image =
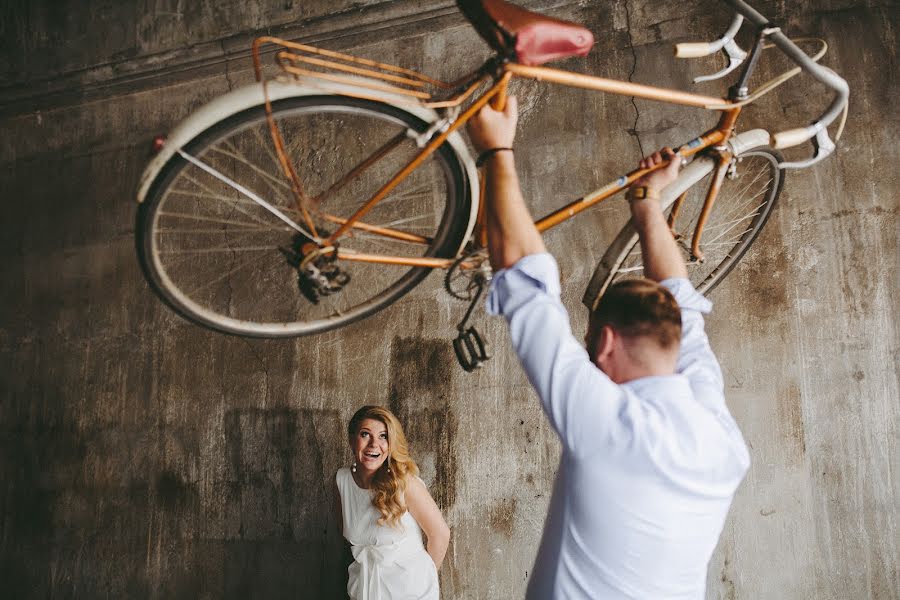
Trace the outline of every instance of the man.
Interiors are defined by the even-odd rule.
[[[541,544],[528,584],[528,599],[699,599],[705,596],[707,565],[721,531],[731,500],[750,463],[744,441],[724,402],[722,374],[706,338],[702,316],[712,305],[689,284],[686,267],[659,205],[659,191],[675,179],[682,160],[667,149],[668,167],[659,152],[641,161],[642,168],[659,167],[629,189],[631,212],[639,234],[646,278],[612,286],[590,318],[584,349],[572,335],[566,311],[559,300],[560,288],[557,265],[546,249],[521,196],[512,147],[517,117],[515,98],[510,97],[503,113],[486,106],[470,124],[470,136],[486,167],[486,207],[489,257],[495,272],[488,301],[488,311],[506,317],[515,349],[551,423],[562,441],[562,454]]]

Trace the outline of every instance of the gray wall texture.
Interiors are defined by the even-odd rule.
[[[135,187],[154,135],[165,132],[200,104],[249,79],[248,43],[258,33],[273,33],[453,78],[479,63],[487,49],[447,0],[198,2],[166,0],[11,1],[0,6],[0,187],[6,207],[0,228],[0,595],[11,598],[180,597],[340,598],[344,566],[338,534],[328,517],[333,473],[350,459],[343,432],[348,416],[363,403],[385,404],[400,414],[427,482],[454,533],[441,579],[445,599],[521,598],[539,538],[560,448],[513,356],[501,320],[479,318],[495,356],[481,371],[467,376],[455,365],[449,341],[465,306],[441,293],[438,274],[388,310],[344,330],[283,342],[226,337],[188,324],[161,305],[141,276],[134,250]],[[757,7],[792,34],[821,35],[833,45],[824,62],[849,78],[852,94],[847,131],[836,155],[814,169],[791,173],[776,213],[743,263],[711,296],[716,306],[707,327],[725,370],[728,402],[752,450],[753,467],[739,491],[709,570],[709,599],[900,598],[898,336],[897,53],[898,4],[886,0],[763,1]],[[518,156],[526,195],[539,214],[598,185],[661,144],[682,143],[713,118],[699,111],[518,82],[522,111]],[[715,60],[674,61],[671,43],[713,37],[731,16],[712,0],[691,2],[535,0],[530,8],[586,24],[598,37],[590,56],[561,65],[592,74],[689,89],[691,77],[717,68]],[[564,293],[577,331],[586,324],[579,293],[623,215],[614,211],[593,215],[590,227],[564,226],[547,236],[564,272]],[[803,124],[825,106],[821,88],[800,80],[747,111],[741,127],[767,123],[775,130]],[[704,93],[724,93],[722,83],[693,87]]]

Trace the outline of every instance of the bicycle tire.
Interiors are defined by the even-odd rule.
[[[687,168],[670,187],[688,193],[675,222],[675,233],[688,264],[689,278],[698,291],[707,295],[731,272],[758,236],[770,215],[783,187],[784,171],[777,166],[783,159],[779,153],[769,148],[755,148],[736,157],[738,177],[734,179],[726,176],[704,230],[700,248],[707,254],[702,263],[692,259],[690,249],[691,240],[716,162],[710,156],[698,157],[699,168],[689,172]],[[639,277],[643,275],[637,234],[630,220],[616,237],[599,263],[583,300],[588,309],[593,309],[610,284],[624,278]],[[663,211],[668,211],[681,192],[677,191],[662,196]],[[731,237],[723,242],[718,239],[738,229],[737,238]]]
[[[314,334],[345,326],[385,308],[419,284],[432,269],[356,262],[346,268],[351,278],[342,291],[313,300],[301,292],[296,265],[290,264],[292,247],[298,245],[296,232],[239,191],[176,153],[156,177],[137,213],[136,238],[139,260],[151,287],[166,304],[189,321],[226,333],[251,337],[280,338]],[[273,102],[272,109],[298,173],[309,194],[327,189],[373,150],[399,133],[423,133],[431,124],[400,108],[380,102],[337,95],[291,97]],[[346,248],[364,252],[374,248],[388,254],[450,258],[456,253],[468,228],[471,199],[464,164],[448,142],[443,144],[411,175],[364,217],[368,224],[397,227],[429,239],[409,253],[412,243],[374,238],[369,232],[354,230],[341,240]],[[272,147],[262,104],[217,122],[184,146],[183,151],[265,199],[298,223],[303,223]],[[345,219],[419,149],[410,136],[363,174],[322,202],[333,213]],[[315,217],[320,234],[338,226]],[[389,252],[402,246],[403,252]]]

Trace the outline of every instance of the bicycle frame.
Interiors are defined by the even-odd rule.
[[[433,268],[449,268],[457,258],[410,257],[356,253],[338,248],[336,242],[352,228],[412,243],[429,244],[431,240],[408,232],[371,225],[363,221],[364,216],[446,141],[449,136],[463,126],[489,102],[502,104],[509,82],[515,77],[686,106],[718,111],[722,114],[717,125],[679,148],[676,152],[683,160],[714,146],[719,153],[716,169],[692,239],[692,255],[702,260],[700,245],[703,229],[732,157],[725,147],[742,109],[727,99],[588,75],[542,66],[528,66],[492,58],[476,71],[453,83],[444,83],[410,70],[266,36],[253,41],[253,56],[257,79],[265,87],[259,47],[266,42],[284,47],[275,55],[280,69],[293,76],[318,77],[328,81],[351,84],[345,95],[368,98],[367,90],[388,91],[430,108],[458,108],[470,98],[475,98],[459,115],[441,125],[420,152],[347,218],[323,215],[325,219],[339,226],[326,238],[320,238],[317,248],[306,248],[321,255],[336,253],[336,258],[351,261]],[[290,180],[299,211],[313,235],[319,237],[308,210],[310,200],[320,202],[358,177],[407,137],[404,133],[390,140],[323,193],[313,199],[307,196],[287,154],[266,93],[266,106],[270,130],[277,153],[286,177]],[[636,169],[535,221],[538,230],[543,232],[608,199],[654,169]],[[486,247],[485,212],[479,208],[473,235],[476,248]],[[428,86],[443,90],[457,90],[448,99],[432,101]],[[489,80],[494,80],[489,88],[478,96],[475,91]],[[674,205],[670,220],[671,225],[684,197]],[[305,65],[333,70],[329,73],[311,69]],[[363,76],[364,81],[351,76]]]

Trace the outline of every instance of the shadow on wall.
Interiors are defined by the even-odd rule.
[[[198,459],[199,475],[189,467],[159,466],[174,444],[181,444],[195,457],[204,453],[201,433],[194,429],[133,433],[102,431],[86,434],[60,424],[19,432],[19,437],[3,439],[3,473],[7,491],[2,498],[5,518],[1,528],[0,577],[3,583],[2,597],[105,597],[344,598],[347,562],[331,512],[332,479],[344,437],[338,410],[278,409],[233,409],[224,414],[224,440],[214,431],[210,456]],[[99,456],[117,472],[120,484],[87,474],[97,468],[92,457]]]
[[[429,491],[444,514],[455,504],[457,478],[455,448],[458,420],[452,407],[455,403],[451,396],[453,375],[459,368],[447,340],[395,337],[391,344],[388,406],[400,419],[410,443],[412,455],[427,476],[433,467],[434,479]]]
[[[270,410],[246,409],[228,411],[225,417],[225,446],[227,457],[224,491],[225,524],[223,570],[225,596],[233,597],[306,597],[313,590],[328,598],[341,597],[345,584],[346,566],[340,558],[340,535],[331,516],[333,466],[321,450],[335,444],[343,451],[343,426],[337,411],[279,408]]]

